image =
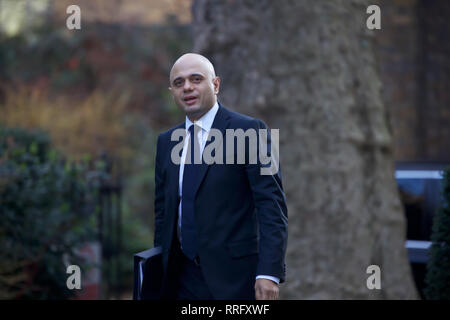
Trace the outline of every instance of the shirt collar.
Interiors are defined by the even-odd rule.
[[[219,107],[217,101],[216,102],[212,108],[199,119],[194,123],[199,126],[208,133],[211,128]],[[186,115],[186,128],[185,126],[186,132],[189,128],[193,123]]]

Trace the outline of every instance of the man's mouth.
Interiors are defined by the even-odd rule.
[[[198,97],[192,96],[188,96],[183,99],[186,104],[189,105],[193,105],[195,102],[196,104],[197,98]]]

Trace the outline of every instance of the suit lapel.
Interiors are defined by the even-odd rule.
[[[225,129],[227,128],[229,116],[228,110],[223,107],[219,102],[219,108],[216,115],[211,128],[212,129],[214,128],[220,130],[222,134],[223,139],[225,139]],[[203,161],[200,166],[198,179],[196,179],[196,182],[193,187],[194,189],[194,195],[197,192],[210,166]],[[205,145],[205,149],[213,141],[208,141],[210,137],[208,139]],[[221,144],[220,147],[224,147]],[[210,131],[211,134],[211,129]]]
[[[170,193],[173,197],[174,201],[176,198],[176,206],[178,205],[179,189],[179,178],[180,164],[176,164],[171,161],[169,161],[169,173],[171,184],[170,189]],[[179,142],[180,141],[170,141],[170,147],[168,151],[171,155],[171,153],[173,149]],[[184,129],[185,127],[185,123],[182,123],[175,128],[175,130],[180,128]],[[180,153],[180,158],[181,156],[181,151]]]

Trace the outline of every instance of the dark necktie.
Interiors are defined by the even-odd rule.
[[[194,259],[197,254],[197,247],[196,228],[194,210],[194,202],[195,198],[194,187],[198,174],[201,159],[200,154],[200,146],[196,137],[196,134],[201,128],[195,125],[191,125],[189,129],[190,137],[187,148],[187,153],[184,168],[182,188],[182,217],[181,224],[182,246],[183,251],[188,258]]]

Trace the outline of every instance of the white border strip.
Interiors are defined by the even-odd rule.
[[[410,240],[407,240],[405,244],[406,248],[411,249],[429,249],[432,244],[432,242],[428,241]]]
[[[395,175],[396,179],[442,179],[443,171],[433,170],[396,170]]]

